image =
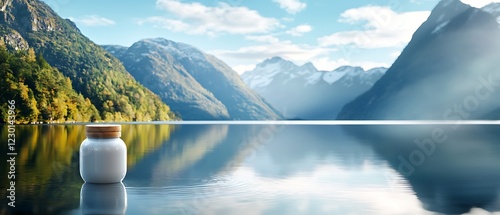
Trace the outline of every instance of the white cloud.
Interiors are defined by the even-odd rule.
[[[222,59],[222,60],[232,66],[232,68],[240,74],[253,69],[255,65],[263,61],[263,60],[278,56],[291,61],[298,65],[301,65],[308,62],[313,63],[318,70],[330,71],[342,66],[350,65],[351,66],[360,66],[366,70],[378,67],[391,67],[390,63],[384,62],[352,60],[344,57],[334,58],[335,52],[341,52],[338,49],[294,43],[288,40],[283,41],[276,37],[271,35],[254,35],[245,37],[246,40],[258,42],[256,45],[252,45],[239,48],[235,50],[213,50],[208,52]]]
[[[312,30],[312,26],[304,24],[303,25],[299,25],[285,32],[285,33],[289,34],[293,36],[301,36],[305,33],[311,32]]]
[[[399,57],[401,55],[401,51],[394,51],[396,52],[392,52],[390,56],[395,59]]]
[[[351,66],[359,66],[363,68],[365,70],[367,70],[378,67],[384,67],[388,68],[392,65],[385,63],[381,62],[363,61],[350,61],[344,58],[332,59],[329,57],[323,57],[312,60],[312,62],[318,70],[331,71],[339,67],[348,65]]]
[[[275,2],[279,4],[280,8],[281,8],[285,10],[289,13],[291,14],[295,14],[301,11],[307,7],[307,4],[302,2],[299,0],[272,0]]]
[[[359,66],[363,68],[365,70],[374,69],[372,68],[383,67],[388,68],[392,65],[390,64],[381,62],[367,61],[361,61],[357,62],[352,62],[349,64],[347,65],[354,66]]]
[[[239,75],[243,74],[245,72],[250,71],[254,69],[256,65],[254,64],[250,64],[252,65],[241,65],[233,66],[232,69],[236,71]]]
[[[271,57],[279,56],[290,60],[300,64],[304,63],[319,56],[323,56],[335,50],[331,48],[316,47],[308,45],[291,43],[291,41],[282,41],[275,37],[263,35],[265,36],[247,36],[246,39],[249,40],[261,42],[261,44],[247,46],[234,50],[214,50],[209,52],[222,59],[226,62],[234,61],[247,62],[246,64],[251,62],[255,64]]]
[[[113,20],[96,15],[90,15],[82,17],[79,18],[69,17],[70,20],[76,23],[81,24],[85,26],[93,27],[100,26],[107,26],[117,24]]]
[[[356,30],[339,32],[319,38],[318,42],[321,46],[348,45],[354,45],[359,48],[371,49],[375,48],[396,47],[401,47],[405,45],[410,41],[411,37],[418,27],[426,20],[430,13],[429,11],[420,11],[399,13],[392,11],[389,7],[373,6],[366,6],[364,7],[350,9],[342,13],[339,21],[345,23],[356,24],[360,23],[364,24],[362,29]]]
[[[438,1],[434,0],[410,0],[411,3],[420,4],[426,2],[430,2],[435,3]]]
[[[491,3],[498,2],[500,2],[500,0],[461,0],[463,3],[468,4],[474,7],[479,8],[483,7]]]
[[[380,167],[370,167],[374,169],[362,169],[355,173],[344,170],[343,167],[331,165],[321,165],[313,168],[306,176],[299,174],[279,179],[279,183],[275,183],[273,178],[263,177],[253,168],[238,168],[223,178],[232,183],[244,184],[253,189],[262,192],[248,192],[250,196],[230,198],[222,198],[231,194],[222,194],[215,197],[217,202],[224,202],[224,204],[207,204],[219,206],[227,211],[240,198],[244,199],[247,206],[252,209],[261,208],[265,205],[261,197],[271,195],[290,203],[284,210],[284,215],[291,211],[297,214],[358,214],[362,211],[368,211],[373,215],[400,214],[435,214],[424,209],[416,196],[409,194],[408,190],[404,188],[391,189],[386,186],[393,186],[380,178],[384,177]],[[212,207],[205,208],[206,214],[222,214],[222,209],[217,210]],[[257,212],[252,211],[247,214],[264,214],[276,208],[270,207]],[[401,178],[396,183],[400,183],[404,186],[411,186]],[[372,180],[356,180],[354,184],[351,179],[369,178]],[[201,187],[199,193],[210,192]],[[389,173],[393,177],[398,177],[396,173]],[[332,196],[338,201],[332,204]],[[232,189],[220,189],[225,192]],[[349,189],[338,189],[343,187],[349,187]],[[310,201],[311,197],[314,197],[314,201]]]
[[[156,0],[157,7],[176,17],[174,19],[163,17],[150,17],[140,20],[137,24],[143,24],[150,23],[157,27],[165,28],[172,31],[183,32],[190,34],[200,34],[215,35],[221,33],[237,34],[264,33],[275,29],[281,26],[279,20],[262,16],[256,11],[246,7],[234,6],[224,3],[220,3],[214,7],[206,6],[200,3],[195,2],[191,3],[184,3],[177,0]]]
[[[154,26],[157,27],[165,28],[169,30],[178,32],[181,31],[186,31],[191,30],[189,25],[188,24],[178,20],[175,20],[157,16],[153,17],[149,17],[145,19],[138,21],[138,24],[143,25],[141,24],[149,23],[153,23]]]
[[[319,70],[327,71],[331,71],[341,66],[349,65],[350,62],[343,58],[333,60],[328,57],[320,57],[322,58],[318,58],[312,61],[313,65]]]
[[[249,36],[245,36],[245,39],[248,40],[259,42],[268,43],[278,43],[279,41],[279,39],[271,35],[260,35],[258,36],[253,35]]]

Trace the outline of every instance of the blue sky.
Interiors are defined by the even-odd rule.
[[[412,34],[428,16],[439,0],[250,0],[143,0],[139,1],[127,0],[88,0],[84,1],[68,0],[44,0],[62,17],[72,19],[80,29],[82,33],[98,44],[115,44],[129,46],[140,39],[160,37],[192,45],[221,59],[239,73],[250,70],[258,63],[274,56],[279,56],[301,65],[311,61],[319,70],[332,70],[343,65],[361,66],[366,69],[381,66],[390,66],[411,38]],[[493,1],[489,0],[463,0],[463,2],[479,7]]]

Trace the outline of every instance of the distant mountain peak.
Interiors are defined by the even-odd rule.
[[[380,72],[380,73],[384,73],[386,72],[388,68],[382,67],[377,67],[370,69],[365,72],[371,73]]]
[[[203,62],[206,58],[204,52],[193,46],[180,42],[176,42],[163,38],[159,37],[157,38],[150,38],[141,40],[133,44],[131,47],[138,48],[142,46],[146,46],[144,50],[148,52],[152,50],[158,49],[162,49],[169,52],[172,55],[176,57],[195,59]]]
[[[159,43],[178,43],[173,41],[172,41],[165,38],[159,37],[155,37],[157,38],[147,38],[142,40],[145,41],[149,41]]]
[[[465,3],[461,0],[441,0],[436,6],[434,9],[451,8],[464,7],[462,6],[473,7],[470,4],[466,3]]]
[[[194,49],[199,51],[201,50],[199,50],[193,46],[189,45],[185,43],[172,41],[165,38],[159,37],[155,38],[149,38],[138,41],[141,42],[145,42],[152,43],[164,46],[170,47],[174,47],[189,48]]]
[[[436,7],[445,7],[455,4],[465,4],[460,0],[441,0]]]
[[[350,66],[343,66],[331,71],[318,71],[314,65],[309,62],[299,66],[289,61],[276,57],[267,60],[259,64],[254,70],[244,73],[242,77],[245,83],[261,95],[277,109],[282,111],[286,117],[292,118],[309,119],[333,119],[343,105],[371,87],[386,71],[382,68],[373,69],[369,72],[360,67]]]
[[[279,56],[275,56],[269,59],[272,60],[277,61],[280,60],[285,60],[281,57]]]
[[[251,120],[264,119],[268,120],[280,118],[279,113],[273,109],[260,97],[243,83],[238,74],[223,62],[193,46],[179,42],[175,42],[164,38],[149,38],[138,41],[123,51],[121,47],[111,46],[104,46],[108,51],[119,58],[132,75],[156,93],[176,111],[180,113],[183,119],[191,120],[222,119],[246,119]]]
[[[270,58],[269,58],[263,61],[261,64],[272,64],[280,62],[290,62],[286,60],[281,57],[277,56],[274,57]]]
[[[160,46],[171,47],[177,47],[175,48],[182,47],[187,47],[195,49],[193,46],[179,42],[175,42],[164,38],[159,37],[157,38],[149,38],[138,41],[138,43],[150,43],[155,44]]]
[[[310,62],[308,62],[301,66],[301,67],[305,68],[309,68],[314,69],[312,68],[316,69],[316,67]]]
[[[438,3],[438,4],[432,11],[431,15],[428,19],[433,20],[439,23],[455,18],[457,15],[461,13],[467,9],[471,8],[471,6],[462,2],[463,1],[457,0],[443,0]],[[440,17],[433,17],[433,15],[437,15]]]
[[[255,71],[265,71],[270,72],[277,71],[281,68],[286,68],[287,71],[295,70],[300,67],[298,66],[292,62],[284,59],[280,57],[272,57],[272,58],[264,60],[264,61],[256,65],[256,69],[252,70]]]
[[[492,8],[496,8],[500,7],[500,2],[493,2],[483,7],[482,9],[491,7]]]
[[[338,71],[353,70],[360,70],[364,71],[364,69],[362,67],[358,66],[352,66],[344,65],[346,66],[341,66],[334,70],[332,71]]]
[[[300,66],[299,66],[293,62],[285,59],[279,56],[274,56],[276,57],[269,58],[265,60],[258,64],[257,63],[257,67],[261,66],[265,66],[269,64],[278,64],[276,63],[284,64],[291,67],[298,68],[305,68],[315,70],[317,70],[315,66],[310,62],[308,62]]]
[[[500,3],[492,3],[487,5],[482,8],[481,9],[481,10],[491,14],[496,17],[500,17]]]
[[[119,49],[128,48],[126,46],[118,45],[102,45],[104,46],[112,48]]]
[[[363,68],[358,66],[341,66],[334,70],[329,72],[326,72],[323,76],[323,80],[327,83],[331,85],[332,84],[343,79],[345,80],[347,76],[348,77],[353,77],[362,75],[365,72]]]
[[[372,79],[369,76],[375,75],[377,78],[387,70],[387,68],[380,67],[369,70],[371,72],[365,71],[362,67],[356,66],[342,66],[332,71],[324,72],[326,71],[320,71],[310,62],[306,63],[301,66],[299,66],[292,62],[279,57],[273,57],[260,63],[252,70],[247,72],[242,75],[243,79],[252,89],[263,88],[275,81],[286,83],[292,80],[302,80],[306,86],[309,85],[314,85],[322,81],[323,81],[330,85],[338,81],[345,76],[350,76],[362,79]]]

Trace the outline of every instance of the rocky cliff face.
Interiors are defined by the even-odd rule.
[[[23,36],[29,34],[30,32],[51,31],[62,31],[64,27],[61,24],[56,13],[50,9],[50,7],[41,1],[31,0],[0,0],[0,31],[1,35],[0,39],[10,50],[27,50],[30,46]],[[72,23],[74,29],[78,29],[74,23]],[[66,20],[66,21],[70,22],[72,21]]]
[[[29,46],[28,42],[24,39],[20,33],[12,29],[7,28],[0,26],[0,33],[1,31],[0,41],[7,47],[11,50],[28,50]]]
[[[57,22],[57,15],[51,10],[47,10],[42,8],[49,8],[46,4],[40,1],[30,0],[1,0],[0,4],[2,15],[1,23],[6,24],[12,26],[16,26],[16,28],[21,30],[24,33],[32,31],[48,31],[61,30],[62,28]]]

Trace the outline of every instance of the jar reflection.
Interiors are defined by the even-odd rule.
[[[125,187],[122,183],[104,184],[100,184],[84,183],[82,186],[80,196],[80,206],[83,214],[125,214],[127,206],[127,195]]]

